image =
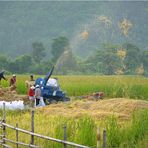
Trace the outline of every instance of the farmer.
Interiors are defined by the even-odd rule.
[[[10,89],[11,91],[16,89],[16,75],[13,74],[12,78],[10,80]]]
[[[31,86],[28,92],[28,94],[30,102],[30,106],[33,107],[35,106],[35,97],[34,99],[35,91],[35,87],[33,86]]]
[[[35,93],[34,98],[35,96],[36,106],[40,105],[39,104],[39,102],[41,98],[41,89],[39,85],[36,85],[35,88]]]
[[[31,76],[30,74],[30,81],[35,81],[32,74]]]
[[[35,90],[35,96],[34,94],[35,98],[36,104],[35,102],[36,106],[45,106],[45,103],[42,96],[41,95],[41,89],[39,85],[36,85]]]
[[[4,70],[0,72],[0,82],[1,84],[1,79],[8,80],[4,77],[4,73],[5,71]]]
[[[34,81],[33,75],[30,75],[30,80],[26,80],[25,83],[28,89],[35,84],[35,79]]]

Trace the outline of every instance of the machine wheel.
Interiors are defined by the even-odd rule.
[[[70,98],[69,97],[65,97],[64,100],[64,102],[70,101]]]
[[[58,102],[57,101],[52,99],[53,100],[47,99],[46,98],[45,104],[48,105],[53,104],[57,104]]]
[[[47,105],[51,104],[49,100],[48,99],[44,99],[45,104]]]
[[[59,103],[55,100],[52,100],[51,99],[50,104],[56,104]]]

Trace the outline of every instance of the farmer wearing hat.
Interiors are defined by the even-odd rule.
[[[28,92],[28,94],[30,102],[30,106],[33,107],[34,107],[35,103],[35,97],[34,99],[35,91],[35,87],[33,86],[31,86]]]
[[[34,78],[34,77],[31,73],[30,77],[30,81],[35,81]]]
[[[16,89],[16,76],[17,75],[13,74],[11,79],[10,80],[10,89],[11,91]]]
[[[13,74],[11,79],[10,80],[10,86],[12,86],[16,84],[16,76],[17,75]]]
[[[28,89],[35,84],[34,76],[31,74],[30,76],[30,80],[26,80],[25,83]]]

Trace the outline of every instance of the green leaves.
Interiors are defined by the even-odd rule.
[[[33,51],[32,52],[32,56],[35,62],[40,63],[43,59],[46,54],[45,53],[45,49],[42,43],[40,42],[34,42],[32,45]]]
[[[65,37],[60,37],[53,39],[53,41],[51,51],[53,58],[53,62],[55,62],[56,64],[56,62],[60,57],[65,50],[69,50],[69,40]]]

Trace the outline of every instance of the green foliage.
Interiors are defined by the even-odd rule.
[[[120,66],[120,59],[119,58],[115,53],[111,52],[106,52],[105,54],[104,52],[103,58],[103,62],[102,60],[103,66],[103,73],[108,75],[112,75],[116,73],[117,70]]]
[[[4,69],[11,72],[12,73],[25,73],[46,74],[49,70],[52,64],[53,65],[55,66],[54,74],[63,74],[61,75],[71,74],[69,75],[75,74],[79,75],[80,74],[106,74],[104,75],[129,74],[127,75],[136,74],[143,75],[147,76],[148,72],[147,51],[141,52],[141,51],[138,47],[134,45],[129,43],[123,44],[122,48],[125,52],[125,57],[123,58],[118,55],[118,51],[121,50],[119,45],[109,44],[104,44],[101,49],[98,50],[88,57],[84,59],[79,58],[75,56],[71,49],[69,44],[69,40],[65,37],[59,37],[53,40],[52,48],[52,52],[51,52],[53,57],[47,60],[48,59],[42,59],[44,58],[45,50],[42,43],[37,42],[33,43],[33,53],[32,57],[29,55],[24,55],[17,57],[13,60],[9,61],[7,57],[3,56],[0,57],[0,63],[1,69]]]
[[[107,119],[105,125],[106,123],[107,138],[108,147],[119,147],[121,142],[120,138],[121,134],[120,136],[120,130],[119,126],[117,122],[117,119],[113,116],[112,116]]]
[[[124,126],[124,127],[121,131],[122,135],[123,133],[122,140],[124,142],[122,142],[125,146],[129,147],[134,146],[132,147],[136,147],[136,146],[138,142],[138,141],[142,140],[145,134],[147,134],[148,128],[148,111],[146,108],[145,110],[137,111],[133,114],[131,123],[129,124],[131,125]],[[128,128],[128,130],[125,129]]]
[[[144,68],[145,75],[146,74],[148,70],[147,69],[148,65],[147,60],[147,52],[143,52],[136,46],[132,44],[128,43],[124,44],[123,43],[122,47],[125,53],[125,57],[123,58],[122,58],[118,55],[118,51],[121,50],[119,45],[109,44],[104,44],[101,49],[100,49],[95,52],[85,60],[81,61],[79,64],[78,70],[86,74],[92,74],[96,73],[109,75],[118,74],[137,74],[137,70],[141,65],[141,68]]]
[[[41,60],[44,58],[45,54],[45,49],[42,43],[40,42],[34,42],[32,45],[33,51],[32,52],[32,56],[35,62],[40,64]]]
[[[4,70],[3,69],[7,70],[8,68],[8,60],[6,56],[2,55],[0,55],[0,70]]]
[[[139,48],[132,44],[128,43],[126,44],[124,44],[123,47],[125,47],[127,54],[124,61],[125,61],[126,68],[127,74],[133,74],[135,73],[135,69],[139,66],[140,66],[141,62],[142,64],[141,60],[142,54]]]
[[[74,56],[73,55],[72,51],[69,49],[70,50],[66,50],[61,56],[56,63],[55,68],[55,72],[56,74],[60,74],[64,75],[67,74],[71,69],[72,71],[76,70],[77,66],[77,63]]]
[[[94,121],[95,120],[90,119],[92,118],[88,116],[84,116],[84,117],[79,118],[76,125],[76,132],[75,134],[80,136],[78,137],[79,136],[75,137],[75,141],[76,141],[81,144],[91,146],[95,143],[96,139],[96,125]]]
[[[79,69],[77,69],[83,73],[88,74],[98,73],[102,73],[100,74],[104,73],[103,62],[102,64],[103,58],[103,54],[105,53],[100,50],[98,50],[91,55],[85,60],[79,62],[78,64],[79,68],[78,66]]]
[[[9,64],[9,70],[13,73],[17,73],[15,72],[20,73],[24,73],[28,72],[30,67],[31,67],[32,63],[32,59],[31,56],[27,55],[24,55],[17,57],[14,61],[10,61]]]
[[[117,122],[117,118],[116,118],[113,116],[109,117],[105,122],[107,133],[107,143],[108,147],[121,147],[126,146],[128,148],[132,147],[136,147],[137,144],[138,146],[138,139],[140,142],[146,133],[147,135],[148,125],[148,111],[146,108],[145,110],[137,111],[134,113],[132,118],[131,123],[125,123],[122,125],[121,125]]]
[[[106,50],[110,51],[111,52],[116,52],[116,48],[117,49],[121,46],[119,45],[118,45],[110,43],[104,43],[102,46],[103,49]]]
[[[29,73],[30,71],[30,73],[41,74],[39,75],[43,74],[44,75],[48,73],[52,65],[53,64],[49,61],[44,61],[39,64],[35,63],[34,63],[30,69]]]
[[[53,58],[52,59],[53,63],[57,63],[56,62],[64,52],[65,50],[69,50],[69,40],[65,37],[59,37],[54,39],[53,39],[51,51]]]
[[[143,64],[144,69],[148,72],[148,51],[144,51],[142,56]]]

